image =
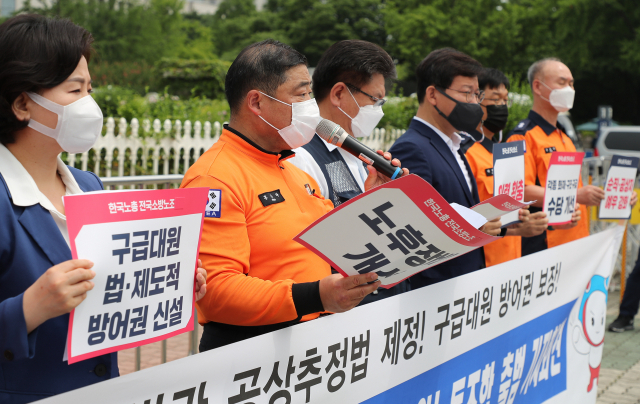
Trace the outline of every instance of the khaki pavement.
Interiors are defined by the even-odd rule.
[[[640,403],[640,316],[636,316],[635,322],[636,326],[635,330],[618,334],[607,331],[605,337],[603,356],[601,364],[600,377],[598,384],[598,397],[597,404],[631,404]],[[617,317],[620,299],[619,291],[611,291],[609,294],[607,316],[607,327]]]

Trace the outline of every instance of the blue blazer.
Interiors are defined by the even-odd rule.
[[[25,403],[41,399],[118,376],[117,353],[86,360],[70,365],[62,360],[64,352],[69,320],[68,314],[48,320],[27,335],[23,309],[23,294],[47,269],[62,262],[72,259],[71,252],[50,213],[39,204],[27,207],[13,205],[11,195],[2,175],[0,175],[0,403]],[[96,174],[69,168],[80,188],[86,192],[104,189]]]
[[[404,167],[408,168],[412,174],[417,174],[432,185],[444,198],[449,204],[454,202],[466,207],[472,207],[480,202],[475,179],[463,152],[459,151],[461,157],[471,178],[472,190],[470,191],[464,176],[456,159],[447,145],[433,129],[419,121],[412,119],[409,128],[394,144],[389,151],[393,157],[399,159]],[[411,278],[411,288],[415,289],[475,271],[484,267],[484,259],[482,247],[473,251],[419,273]]]

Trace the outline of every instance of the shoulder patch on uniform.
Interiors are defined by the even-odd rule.
[[[208,198],[207,203],[205,210],[205,217],[210,218],[221,218],[221,189],[210,189],[208,194]]]
[[[264,193],[259,195],[259,198],[264,207],[266,207],[270,205],[280,203],[285,201],[285,200],[281,193],[279,189],[274,191],[266,192]]]
[[[531,123],[530,119],[526,118],[522,120],[508,133],[507,139],[513,135],[524,135],[530,128],[531,130]]]

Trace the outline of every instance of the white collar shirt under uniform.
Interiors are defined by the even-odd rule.
[[[320,167],[311,154],[302,147],[292,150],[295,152],[295,156],[287,160],[311,176],[319,184],[321,195],[325,197],[329,195],[328,185],[324,175]],[[321,139],[330,153],[337,148],[354,178],[361,191],[364,192],[364,183],[368,175],[368,173],[361,160],[335,145],[329,143]]]
[[[59,212],[57,210],[51,202],[39,189],[35,181],[24,167],[4,145],[0,144],[0,172],[9,190],[14,205],[24,207],[40,204],[44,208],[49,211],[66,242],[69,246],[69,241],[66,216]],[[69,169],[59,157],[57,159],[57,171],[65,185],[66,191],[65,195],[73,195],[83,193]]]
[[[471,178],[462,158],[458,152],[462,139],[462,137],[456,133],[453,133],[453,139],[449,137],[433,125],[422,119],[416,116],[415,115],[413,119],[418,121],[426,125],[438,134],[447,145],[451,151],[457,162],[464,176],[470,191],[473,192]]]

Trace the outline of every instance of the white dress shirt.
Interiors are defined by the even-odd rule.
[[[424,120],[414,115],[414,119],[428,126],[436,132],[448,146],[456,160],[464,176],[470,191],[473,192],[473,186],[472,188],[471,178],[462,158],[458,152],[462,139],[462,137],[456,133],[453,133],[453,139],[446,135],[436,127]]]
[[[14,205],[25,207],[39,204],[44,208],[49,211],[52,217],[68,245],[69,241],[66,216],[59,212],[57,210],[49,199],[40,191],[32,177],[19,161],[15,157],[4,145],[0,144],[0,172],[9,190]],[[58,156],[57,163],[57,171],[61,178],[65,186],[66,190],[65,195],[71,195],[83,193],[70,171],[63,161]]]
[[[292,150],[296,153],[295,156],[287,160],[311,176],[319,184],[321,195],[328,198],[329,191],[326,179],[319,165],[308,151],[302,147]],[[364,182],[368,176],[368,172],[363,165],[362,161],[351,154],[341,149],[337,146],[329,143],[322,139],[329,153],[338,148],[340,153],[361,191],[364,192]]]

